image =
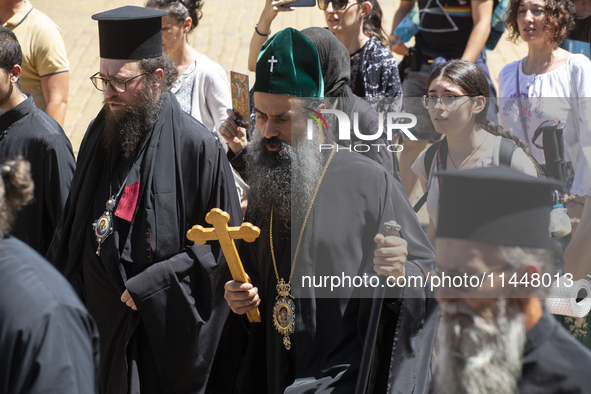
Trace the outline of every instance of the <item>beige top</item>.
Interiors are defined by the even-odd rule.
[[[46,104],[42,91],[40,78],[49,75],[69,71],[69,65],[62,33],[58,26],[47,16],[33,7],[30,1],[26,0],[18,12],[3,25],[14,32],[21,46],[23,57],[22,73],[20,80],[22,92],[32,94],[36,104],[40,109],[45,110]]]

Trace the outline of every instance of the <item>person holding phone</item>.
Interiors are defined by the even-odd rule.
[[[401,83],[395,59],[389,49],[383,44],[387,42],[386,34],[382,27],[382,10],[377,0],[368,1],[358,0],[318,0],[318,7],[323,10],[329,30],[343,43],[349,52],[351,59],[351,76],[349,86],[356,95],[360,97],[376,98],[387,97],[402,97]],[[384,112],[399,112],[400,108],[384,108]]]
[[[253,35],[250,42],[248,62],[248,67],[249,71],[254,72],[256,71],[256,62],[260,51],[263,45],[271,35],[271,26],[279,12],[290,12],[295,11],[294,7],[288,5],[297,1],[298,0],[265,0],[265,5],[262,12],[256,25],[255,23]]]
[[[348,83],[354,93],[360,97],[402,97],[402,90],[395,59],[384,44],[387,40],[385,32],[382,28],[382,10],[377,0],[368,1],[356,0],[318,0],[318,7],[324,12],[328,28],[348,50],[351,57],[351,77]],[[266,4],[256,25],[250,45],[248,64],[249,71],[255,72],[257,58],[261,48],[271,33],[271,24],[280,12],[290,12],[295,11],[293,4],[297,5],[300,1],[292,0],[266,0]]]

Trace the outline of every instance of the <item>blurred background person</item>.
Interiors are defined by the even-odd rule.
[[[505,165],[532,176],[537,176],[537,170],[526,146],[513,135],[490,121],[487,117],[490,93],[488,80],[484,72],[474,63],[462,60],[453,60],[445,64],[439,65],[430,75],[428,85],[428,94],[423,97],[423,105],[428,111],[436,131],[445,137],[420,153],[412,168],[420,180],[424,191],[428,191],[426,203],[429,216],[429,240],[434,244],[439,212],[439,199],[440,181],[434,176],[437,172],[447,169],[464,170],[474,168]],[[507,152],[507,158],[503,158],[503,151]],[[430,161],[425,159],[431,152]]]
[[[589,58],[591,58],[591,48],[590,44],[591,40],[591,0],[574,0],[575,10],[575,27],[564,41],[561,47],[566,50],[572,53],[579,53],[583,54]]]
[[[501,125],[521,139],[528,146],[539,164],[545,164],[543,150],[535,146],[531,141],[535,132],[543,121],[557,119],[567,124],[564,133],[566,169],[565,180],[567,191],[576,196],[575,200],[567,203],[568,213],[572,220],[574,230],[582,213],[585,192],[591,181],[591,100],[591,60],[580,54],[572,54],[558,47],[574,27],[574,6],[572,0],[511,0],[507,14],[506,24],[510,39],[514,41],[520,38],[528,45],[528,55],[522,59],[506,65],[499,74],[500,111],[499,118]],[[541,138],[537,143],[541,145]]]
[[[36,105],[53,118],[63,127],[66,114],[69,88],[69,65],[62,33],[59,27],[46,15],[34,8],[28,0],[2,0],[0,4],[0,23],[14,32],[22,46],[23,57],[21,87],[23,92],[32,94]]]
[[[27,245],[8,234],[21,206],[33,198],[33,187],[29,164],[22,160],[4,162],[0,167],[0,394],[61,393],[65,394],[98,393],[99,344],[98,331],[94,321],[68,282],[53,266]]]
[[[224,69],[205,55],[192,48],[188,41],[188,35],[197,27],[202,15],[203,0],[147,0],[146,7],[169,12],[162,19],[162,32],[163,50],[176,65],[179,76],[172,86],[171,90],[175,95],[182,109],[204,124],[207,129],[211,131],[223,142],[217,131],[227,116],[226,110],[232,107],[231,100],[230,86]]]
[[[215,135],[227,152],[228,144],[219,134],[219,128],[227,116],[227,110],[232,108],[230,84],[223,68],[204,54],[200,53],[189,44],[188,36],[197,26],[202,15],[203,0],[148,0],[145,7],[169,12],[162,19],[162,34],[163,52],[175,63],[179,76],[170,89],[175,95],[183,111],[189,114],[199,121]],[[238,195],[241,201],[243,215],[246,208],[248,185],[232,170]]]
[[[378,0],[365,1],[359,0],[318,0],[319,9],[323,10],[328,28],[348,50],[351,60],[351,75],[348,85],[356,96],[369,98],[402,97],[402,88],[396,62],[391,52],[386,46],[387,36],[382,26],[382,11]],[[375,108],[379,111],[399,112],[402,107],[402,102],[386,106],[379,105]]]

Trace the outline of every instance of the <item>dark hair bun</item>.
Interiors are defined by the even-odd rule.
[[[30,165],[28,161],[18,158],[18,159],[5,162],[4,164],[0,165],[0,174],[2,181],[0,189],[0,231],[5,232],[10,231],[17,213],[21,208],[33,198],[34,185],[30,173]]]

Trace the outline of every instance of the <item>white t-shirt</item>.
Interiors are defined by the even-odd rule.
[[[436,159],[434,156],[430,171],[430,178],[428,181],[424,162],[427,149],[421,152],[411,168],[416,175],[421,179],[422,183],[428,183],[428,188],[429,192],[426,203],[427,211],[436,228],[438,224],[439,198],[440,194],[438,177],[432,176],[436,171]],[[537,172],[532,161],[521,148],[517,148],[513,154],[511,162],[511,168],[532,176],[537,176]],[[472,168],[493,167],[493,158],[497,161],[500,144],[502,137],[498,135],[492,148],[485,152]]]
[[[522,68],[522,60],[516,61],[505,66],[499,74],[499,122],[506,130],[510,131],[524,142],[531,141],[534,132],[543,121],[557,119],[567,124],[564,131],[565,153],[565,160],[576,162],[574,180],[570,192],[582,196],[591,181],[591,61],[583,55],[578,54],[569,56],[569,60],[572,64],[574,82],[578,90],[574,95],[571,91],[571,77],[568,64],[541,75],[524,75]],[[527,136],[526,140],[520,116],[519,101],[517,97],[516,75],[519,71],[519,93],[521,93],[524,116],[526,122]],[[542,150],[530,143],[530,148],[534,157],[541,164],[545,162]],[[578,104],[578,120],[580,137],[577,137],[572,105]],[[570,154],[569,149],[575,154],[574,147],[579,141],[582,148],[573,161]],[[542,146],[541,136],[535,142]]]

